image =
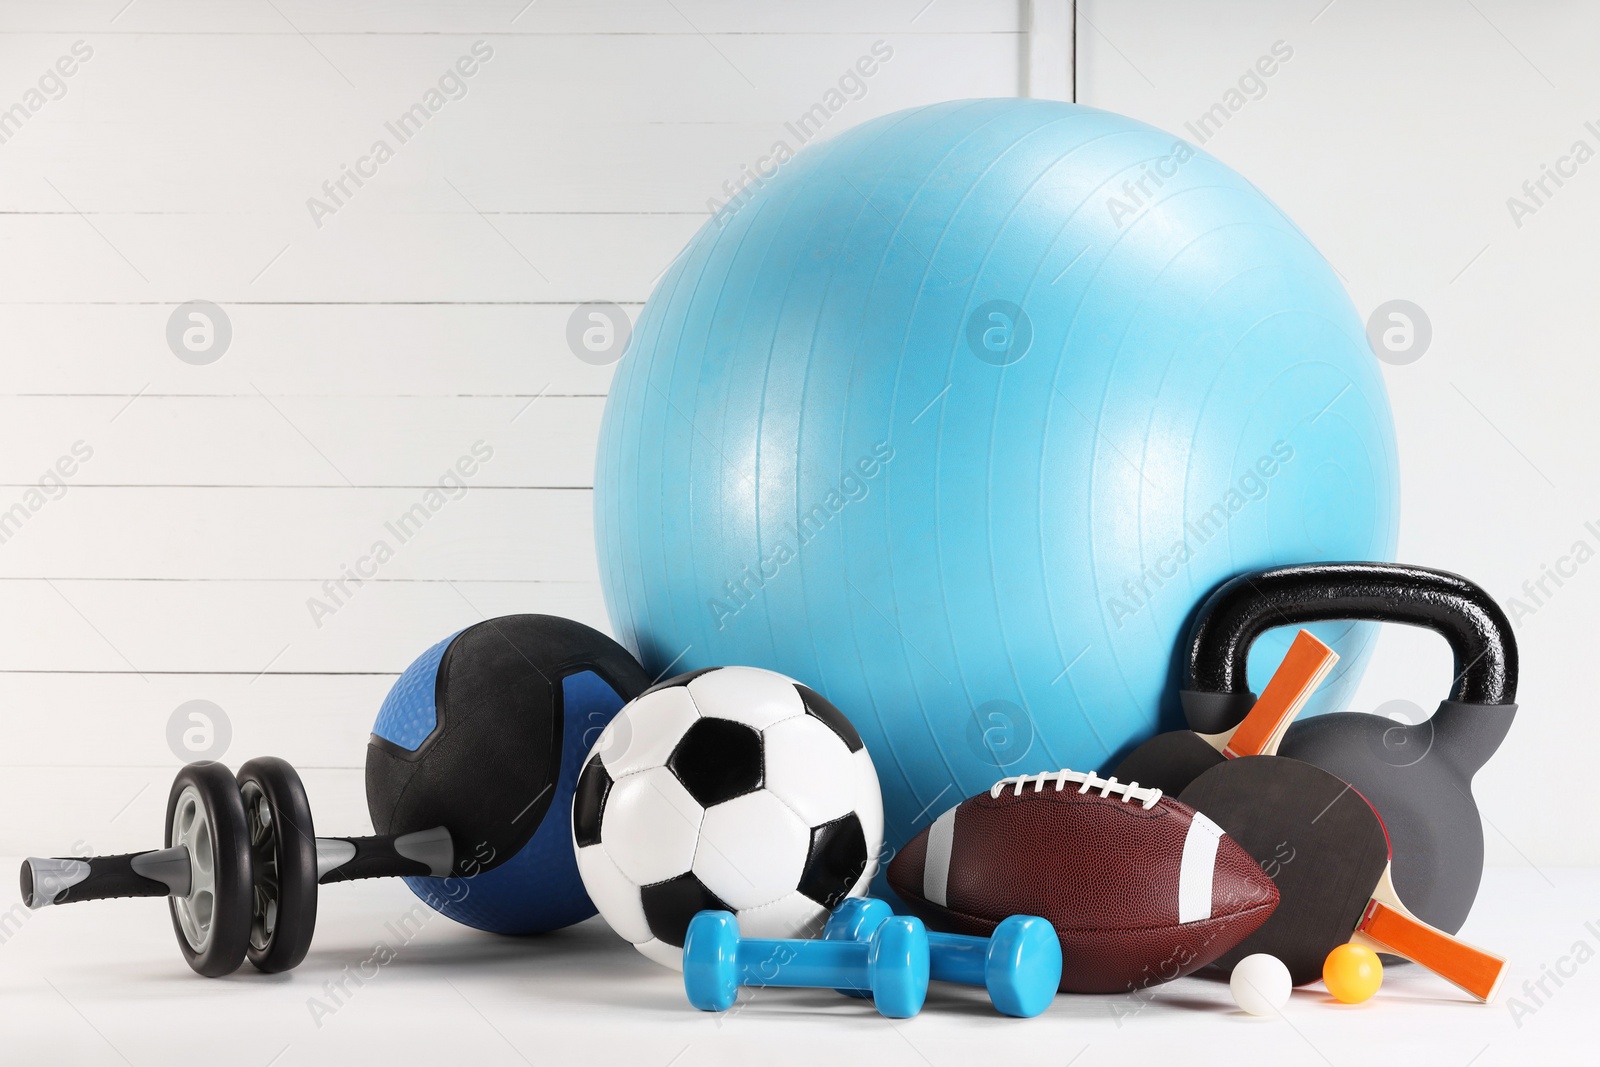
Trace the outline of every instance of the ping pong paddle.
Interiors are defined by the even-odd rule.
[[[1153,736],[1129,754],[1113,771],[1114,778],[1160,789],[1165,793],[1176,796],[1205,771],[1235,756],[1274,754],[1288,726],[1340,657],[1308,631],[1302,629],[1247,716],[1232,729],[1206,735],[1192,730],[1169,731]]]
[[[1273,877],[1280,894],[1279,905],[1261,927],[1215,962],[1226,971],[1250,953],[1269,953],[1284,962],[1296,986],[1319,979],[1328,952],[1348,941],[1415,961],[1484,1002],[1493,999],[1507,968],[1504,959],[1466,944],[1416,918],[1400,900],[1392,884],[1390,843],[1384,823],[1364,797],[1341,779],[1311,764],[1280,756],[1253,756],[1229,760],[1202,773],[1178,797],[1217,823]]]

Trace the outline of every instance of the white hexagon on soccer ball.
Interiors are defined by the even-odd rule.
[[[772,671],[748,667],[726,667],[704,673],[688,682],[687,689],[702,715],[731,719],[761,731],[787,719],[806,714],[806,709],[792,679]]]
[[[577,864],[585,889],[597,910],[614,931],[627,940],[636,944],[649,939],[652,935],[642,905],[639,887],[623,873],[602,845],[592,845],[576,850]]]
[[[637,886],[650,885],[688,872],[694,860],[704,811],[667,767],[658,767],[628,775],[616,781],[609,792],[601,824],[601,843],[618,868]]]
[[[830,912],[817,902],[796,890],[769,904],[740,912],[737,918],[741,936],[752,938],[815,938],[821,934]]]
[[[619,711],[597,740],[592,752],[599,754],[608,773],[613,780],[641,771],[664,766],[680,737],[700,716],[693,700],[684,687],[667,687],[637,698]]]
[[[803,715],[779,723],[764,730],[765,784],[810,826],[817,826],[848,814],[857,807],[858,764],[846,744],[833,729],[816,717]]]
[[[707,808],[700,830],[700,839],[692,870],[704,885],[735,910],[754,908],[777,901],[795,889],[804,870],[810,844],[810,827],[774,794],[764,789]]]

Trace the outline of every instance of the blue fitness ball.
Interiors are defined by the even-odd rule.
[[[596,540],[613,629],[651,671],[740,663],[781,671],[822,692],[854,720],[880,772],[891,846],[1002,775],[1111,766],[1139,740],[1178,724],[1178,649],[1192,611],[1217,584],[1245,570],[1309,560],[1391,560],[1397,529],[1397,465],[1390,405],[1360,320],[1334,272],[1303,233],[1241,175],[1174,135],[1106,111],[1044,100],[998,99],[941,103],[879,118],[802,151],[706,222],[649,297],[613,382],[602,425],[595,480]],[[1340,708],[1368,659],[1372,627],[1337,623],[1314,627],[1344,658],[1309,710]],[[1255,645],[1249,673],[1258,692],[1292,636],[1280,630]]]
[[[397,680],[380,709],[367,750],[366,787],[370,815],[377,832],[397,835],[444,825],[451,833],[456,856],[450,878],[408,877],[404,880],[421,899],[455,921],[500,934],[533,934],[573,924],[597,913],[579,877],[570,829],[572,796],[583,759],[618,709],[650,685],[636,659],[610,638],[580,623],[545,615],[518,615],[487,620],[456,633],[423,653]]]

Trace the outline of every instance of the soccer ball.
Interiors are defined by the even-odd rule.
[[[678,969],[689,920],[702,909],[734,911],[743,937],[816,937],[832,908],[848,896],[864,893],[876,869],[883,836],[882,804],[876,770],[857,732],[839,710],[814,691],[778,673],[743,666],[698,670],[655,685],[626,705],[603,731],[588,756],[575,790],[572,824],[579,871],[589,895],[610,926],[649,958]]]

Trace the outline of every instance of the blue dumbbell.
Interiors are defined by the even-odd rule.
[[[704,1011],[725,1011],[733,1006],[740,985],[821,988],[844,986],[871,990],[878,1013],[890,1018],[910,1018],[923,1006],[929,977],[929,938],[921,921],[911,917],[891,917],[877,926],[866,940],[741,939],[735,917],[727,911],[701,911],[691,921],[684,944],[683,967],[685,987],[690,1003]]]
[[[990,937],[929,932],[930,976],[932,980],[985,987],[996,1010],[1011,1016],[1029,1018],[1042,1013],[1052,1002],[1060,981],[1062,958],[1059,940],[1052,926],[1040,917],[1013,915],[1000,923]],[[847,898],[830,916],[823,935],[825,940],[861,941],[871,937],[874,931],[893,916],[888,904],[873,898]],[[839,991],[852,995],[865,995],[847,987]]]

